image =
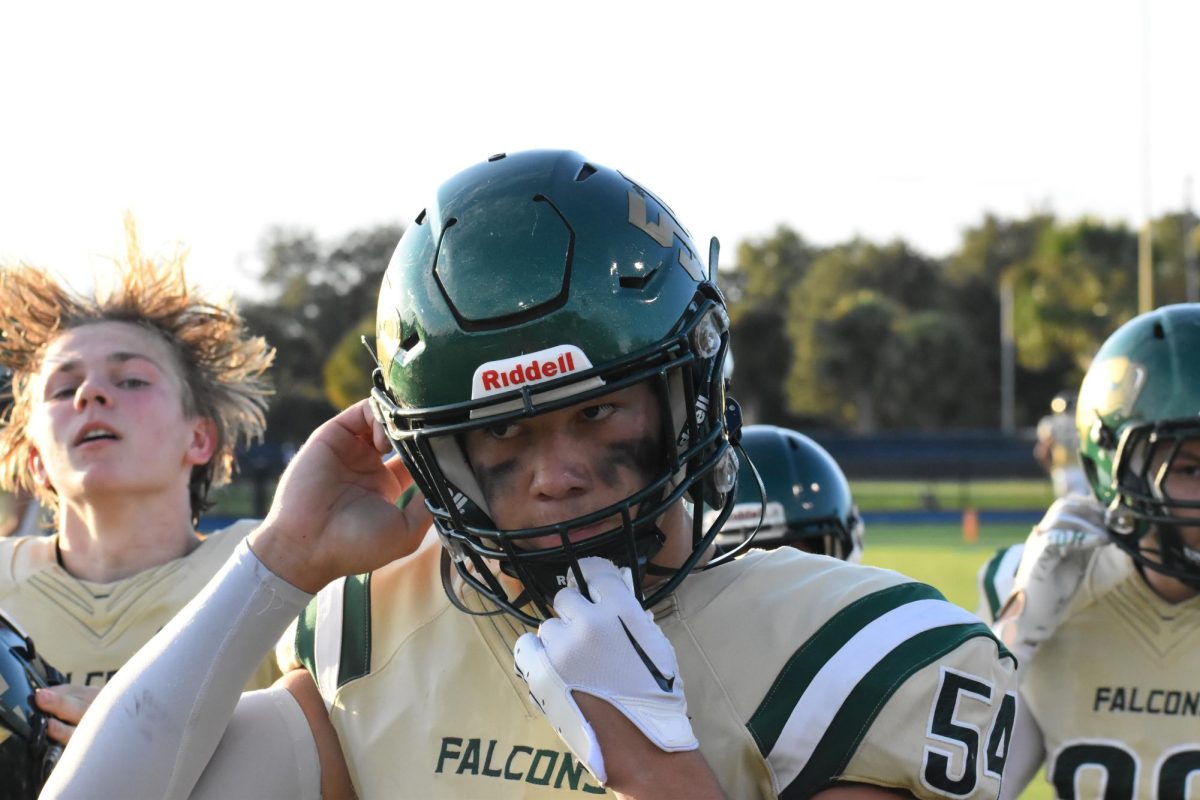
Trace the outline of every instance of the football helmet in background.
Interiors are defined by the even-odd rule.
[[[793,430],[769,425],[750,425],[742,429],[741,446],[746,458],[742,460],[733,509],[716,541],[725,548],[737,547],[758,528],[753,540],[755,546],[769,548],[785,545],[854,562],[860,561],[863,547],[864,525],[852,498],[850,486],[839,465],[826,450],[810,438]],[[760,490],[759,477],[766,496]]]
[[[1099,349],[1082,383],[1077,402],[1076,421],[1084,470],[1095,496],[1108,507],[1107,526],[1110,537],[1143,567],[1156,570],[1200,589],[1200,551],[1186,545],[1179,528],[1200,526],[1200,480],[1195,469],[1200,438],[1200,304],[1180,304],[1161,308],[1136,317],[1116,330]],[[1192,477],[1182,475],[1185,469],[1191,469]]]
[[[723,365],[728,347],[728,321],[724,301],[713,280],[717,247],[714,239],[706,266],[687,232],[658,198],[622,174],[567,151],[533,151],[494,157],[449,179],[402,237],[382,282],[377,317],[377,369],[371,404],[426,499],[448,557],[464,581],[528,624],[550,616],[551,600],[569,570],[585,586],[577,561],[598,555],[634,569],[637,596],[647,607],[671,591],[700,558],[717,532],[694,520],[691,558],[645,596],[641,578],[664,540],[655,520],[681,497],[723,509],[736,479],[737,465],[727,434]],[[581,517],[535,529],[499,530],[490,518],[484,497],[466,460],[460,438],[469,430],[493,426],[579,403],[639,382],[649,382],[658,396],[662,423],[660,464],[648,486],[624,500]],[[570,542],[568,532],[616,516],[622,524],[582,541]],[[488,566],[492,563],[521,582],[525,592],[511,598]],[[554,535],[561,544],[534,549],[522,546],[523,540]]]
[[[0,611],[0,800],[32,800],[37,797],[43,784],[62,752],[62,746],[48,739],[48,719],[34,704],[35,689],[65,682],[63,676],[37,655],[33,642],[7,615]]]

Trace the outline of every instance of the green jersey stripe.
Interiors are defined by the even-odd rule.
[[[1024,544],[1016,544],[999,549],[993,557],[987,562],[982,579],[982,587],[992,620],[994,620],[1012,588],[1013,580],[1024,549]]]
[[[800,699],[820,669],[857,633],[875,620],[899,607],[915,601],[944,598],[939,591],[925,584],[910,582],[880,590],[853,602],[834,615],[793,654],[746,725],[764,757],[770,753]]]
[[[315,654],[315,633],[318,610],[318,597],[314,597],[299,616],[295,636],[295,650],[298,659],[316,680],[317,672]]]
[[[766,757],[779,786],[787,787],[802,773],[819,747],[823,736],[855,689],[882,660],[910,639],[926,631],[955,625],[980,623],[977,617],[944,600],[931,598],[905,603],[878,617],[852,634],[850,640],[821,664],[806,690],[790,710],[789,716],[772,749]],[[876,700],[881,705],[887,702],[888,697],[881,697]]]
[[[885,656],[858,682],[832,720],[802,771],[781,793],[782,800],[797,800],[809,797],[827,787],[842,773],[877,715],[897,689],[915,673],[953,651],[969,640],[980,636],[994,638],[988,628],[980,622],[970,622],[925,630],[908,639]]]
[[[988,562],[985,569],[983,580],[983,588],[992,619],[996,617],[999,610],[1001,599],[998,594],[995,584],[996,575],[1005,554],[1008,548],[1006,547],[998,550]]]
[[[371,657],[371,628],[370,573],[348,577],[345,582],[343,600],[343,617],[341,647],[337,683],[338,687],[369,673]]]
[[[298,619],[295,644],[297,658],[308,670],[328,703],[338,687],[369,673],[371,657],[371,626],[370,573],[337,580],[315,596]]]

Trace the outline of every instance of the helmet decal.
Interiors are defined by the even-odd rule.
[[[504,392],[525,385],[533,385],[589,369],[593,366],[581,349],[572,345],[561,345],[532,353],[511,358],[488,362],[478,366],[473,379],[471,396],[473,400]]]
[[[763,531],[786,526],[786,518],[783,506],[779,501],[768,500],[764,505],[760,502],[740,502],[735,504],[725,526],[728,529],[752,529],[757,526]],[[710,523],[715,520],[719,512],[707,508],[705,512],[706,520]]]
[[[1129,415],[1132,411],[1145,382],[1147,373],[1145,367],[1130,361],[1126,356],[1115,356],[1096,364],[1089,370],[1081,387],[1077,408],[1083,413],[1105,416],[1114,412]]]
[[[696,281],[702,281],[705,277],[701,264],[689,247],[684,244],[690,237],[665,209],[660,211],[657,222],[649,222],[645,195],[634,189],[628,191],[629,205],[629,223],[646,233],[660,245],[664,247],[671,247],[674,242],[679,241],[678,261]]]

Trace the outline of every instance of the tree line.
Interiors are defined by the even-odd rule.
[[[735,360],[733,389],[749,421],[865,433],[901,430],[995,429],[1000,426],[1001,285],[1012,286],[1015,351],[1015,422],[1020,426],[1033,425],[1058,390],[1077,386],[1092,354],[1109,333],[1136,313],[1137,233],[1124,224],[1090,219],[1061,220],[1046,212],[1020,218],[989,216],[963,232],[959,246],[945,258],[932,257],[899,240],[881,244],[858,238],[830,246],[816,245],[788,226],[738,244],[733,264],[721,268],[719,280],[729,302]],[[305,230],[272,229],[263,237],[259,300],[241,303],[249,325],[278,348],[274,379],[278,390],[269,411],[268,438],[273,443],[299,443],[320,422],[368,392],[373,360],[361,337],[373,342],[378,285],[403,228],[378,225],[326,243]],[[1153,221],[1155,301],[1159,305],[1186,299],[1186,261],[1196,242],[1192,214],[1172,214]]]

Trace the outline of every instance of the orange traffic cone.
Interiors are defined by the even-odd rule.
[[[962,523],[962,537],[964,542],[968,544],[975,544],[978,540],[979,528],[978,513],[976,509],[972,507],[968,507],[963,510]]]

